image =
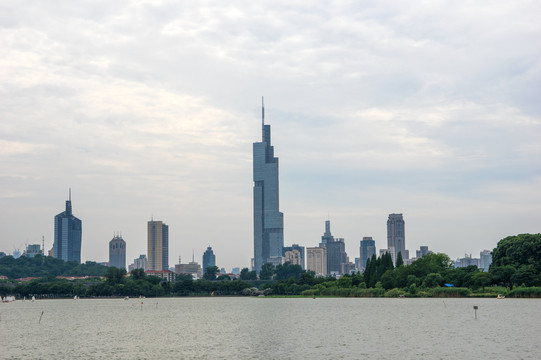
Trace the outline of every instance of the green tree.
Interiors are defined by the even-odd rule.
[[[205,272],[203,276],[206,280],[215,280],[216,278],[217,273],[219,273],[219,268],[216,266],[210,266],[205,269]]]
[[[126,269],[122,268],[122,269],[115,267],[108,267],[105,276],[106,280],[108,284],[113,286],[114,285],[122,283],[124,279],[124,276],[127,274]]]
[[[143,269],[139,268],[137,269],[133,269],[130,273],[131,277],[135,280],[143,279],[146,275]]]
[[[263,263],[259,276],[261,280],[270,280],[274,274],[275,268],[275,267],[272,263],[268,263],[268,262],[264,264]]]
[[[443,285],[443,278],[441,274],[439,273],[429,273],[425,278],[422,285],[425,287],[433,288],[434,287]]]
[[[396,267],[402,266],[404,265],[403,256],[402,258],[402,253],[400,252],[399,251],[397,256],[396,263]]]

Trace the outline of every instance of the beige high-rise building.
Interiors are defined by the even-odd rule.
[[[147,251],[148,270],[156,271],[163,270],[168,270],[168,226],[161,221],[156,221],[152,220],[148,222]]]
[[[307,260],[306,269],[310,270],[315,272],[316,276],[327,276],[327,253],[325,247],[307,247],[306,250],[307,256]]]
[[[294,250],[287,251],[285,252],[284,257],[284,262],[288,262],[292,265],[300,265],[302,268],[302,259],[301,254],[299,250],[293,249]]]

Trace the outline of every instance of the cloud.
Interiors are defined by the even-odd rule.
[[[248,266],[252,251],[251,176],[251,143],[260,139],[260,96],[265,95],[267,122],[271,124],[276,154],[280,157],[281,199],[286,225],[286,241],[312,246],[319,241],[326,216],[331,212],[335,234],[345,237],[351,259],[358,250],[356,242],[371,232],[385,247],[385,221],[389,212],[404,212],[412,245],[422,244],[454,255],[496,245],[497,237],[523,231],[537,231],[531,214],[540,211],[532,193],[539,184],[541,119],[537,90],[541,77],[538,44],[541,32],[536,16],[541,6],[531,2],[471,2],[395,3],[376,1],[293,2],[181,3],[171,1],[30,3],[9,1],[0,5],[0,143],[2,215],[8,225],[0,233],[0,247],[9,252],[12,240],[52,238],[52,216],[61,211],[68,186],[74,189],[74,209],[84,221],[84,252],[88,259],[103,260],[106,256],[106,242],[114,231],[121,231],[128,241],[128,259],[145,251],[145,223],[151,215],[162,217],[172,227],[172,254],[202,253],[209,243],[226,266]],[[27,216],[37,219],[33,227],[20,228]],[[438,233],[438,223],[445,223],[445,231]],[[474,224],[479,213],[482,226]]]

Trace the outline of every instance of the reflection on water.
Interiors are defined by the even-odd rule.
[[[129,359],[185,358],[192,359],[309,359],[377,359],[381,358],[426,359],[506,358],[541,359],[540,329],[541,300],[505,299],[387,299],[331,298],[306,299],[228,298],[164,298],[139,300],[103,299],[18,301],[0,305],[0,332],[2,340],[1,358],[83,359],[94,358]],[[474,304],[480,306],[475,321],[473,308]]]

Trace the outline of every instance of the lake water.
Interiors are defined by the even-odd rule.
[[[541,300],[511,299],[429,299],[291,298],[214,297],[210,298],[174,298],[144,299],[141,311],[141,300],[103,299],[17,301],[9,304],[0,304],[0,359],[86,359],[90,358],[131,359],[429,359],[541,359]],[[474,304],[479,307],[476,320],[473,308]]]

